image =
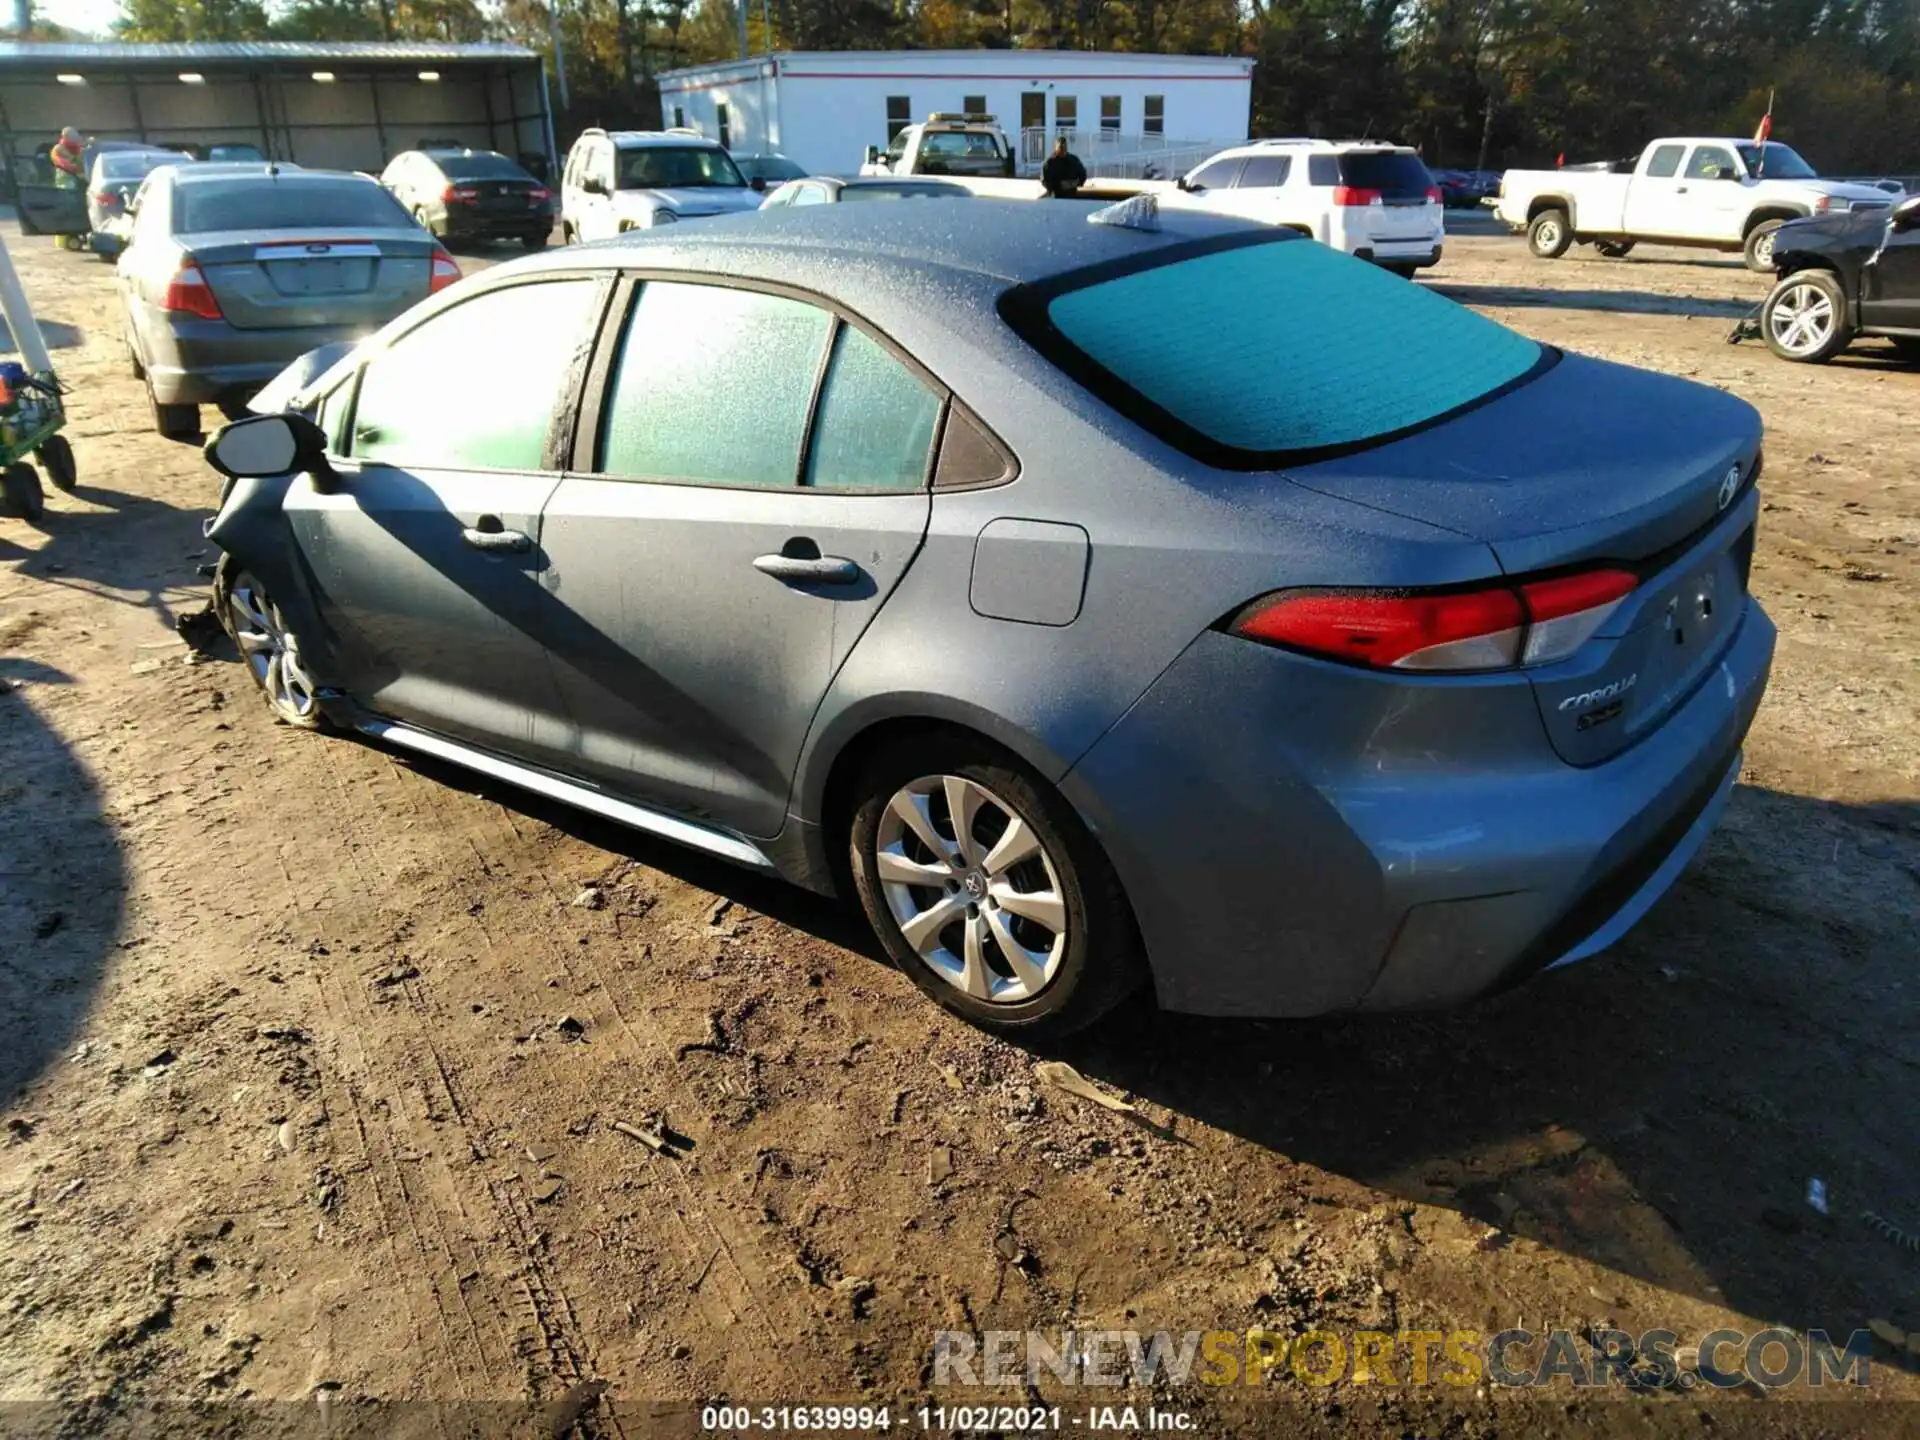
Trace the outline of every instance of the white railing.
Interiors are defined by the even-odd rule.
[[[1020,131],[1018,152],[1022,174],[1037,174],[1059,138],[1067,138],[1069,150],[1081,159],[1091,178],[1120,179],[1175,179],[1229,145],[1245,142],[1228,140],[1210,141],[1169,138],[1159,134],[1127,133],[1095,127],[1089,128],[1026,127]]]

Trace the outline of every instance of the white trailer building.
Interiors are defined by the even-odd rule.
[[[869,145],[886,146],[899,129],[936,111],[989,112],[1018,143],[1023,165],[1038,166],[1055,136],[1064,134],[1095,174],[1139,174],[1142,156],[1155,156],[1158,173],[1170,176],[1225,145],[1248,138],[1252,59],[1235,57],[1017,50],[928,51],[880,52],[784,52],[675,70],[659,76],[664,124],[694,129],[740,154],[780,152],[814,173],[856,173]]]

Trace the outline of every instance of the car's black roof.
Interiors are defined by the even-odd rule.
[[[1019,283],[1036,281],[1085,267],[1139,257],[1161,247],[1248,231],[1252,223],[1185,209],[1160,208],[1156,232],[1089,222],[1099,204],[1056,200],[981,200],[965,206],[819,206],[750,211],[563,249],[530,263],[545,268],[600,267],[609,263],[609,251],[622,251],[618,263],[746,273],[831,292],[833,270],[855,262],[899,265],[904,270],[938,268]]]

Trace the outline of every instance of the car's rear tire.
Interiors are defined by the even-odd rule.
[[[149,396],[155,431],[165,439],[185,443],[197,443],[202,437],[198,405],[178,404],[164,404],[154,398],[149,384]]]
[[[1886,337],[1897,358],[1908,363],[1920,363],[1920,337],[1904,336]]]
[[[1421,267],[1417,264],[1409,262],[1382,262],[1380,268],[1409,281],[1415,279]]]
[[[4,501],[4,511],[9,516],[30,521],[39,519],[44,510],[44,492],[38,471],[32,465],[17,461],[0,472],[0,501]]]
[[[223,557],[216,571],[213,593],[214,607],[261,694],[277,719],[295,728],[316,731],[330,728],[317,700],[315,688],[301,661],[298,642],[278,607],[257,580],[228,556]]]
[[[1613,259],[1625,258],[1633,250],[1635,242],[1631,240],[1620,241],[1602,240],[1595,243],[1596,252],[1603,257]]]
[[[437,239],[443,238],[442,232],[433,226],[424,207],[416,206],[412,213],[415,222],[424,230]]]
[[[943,733],[901,740],[873,756],[856,783],[848,845],[855,889],[875,933],[894,962],[934,1001],[982,1029],[1030,1037],[1063,1035],[1097,1020],[1139,987],[1146,974],[1131,910],[1111,865],[1075,810],[1051,785],[1006,752],[974,736]],[[964,828],[952,816],[956,805],[966,814]]]
[[[549,244],[550,232],[543,231],[528,234],[522,237],[522,247],[529,251],[537,251],[543,249]]]
[[[252,413],[248,407],[255,391],[230,391],[222,394],[217,401],[217,406],[225,420],[232,421],[249,417]]]
[[[1760,330],[1769,349],[1779,358],[1802,363],[1825,363],[1846,348],[1852,338],[1845,294],[1837,275],[1823,270],[1801,270],[1782,279],[1762,304]]]
[[[1750,231],[1745,240],[1743,248],[1743,258],[1748,269],[1756,273],[1771,274],[1776,271],[1773,253],[1776,233],[1786,222],[1781,219],[1769,219],[1761,222]]]
[[[143,381],[147,378],[147,370],[130,336],[127,347],[130,371],[134,380]]]
[[[37,457],[49,480],[64,493],[73,491],[77,482],[77,469],[71,445],[64,435],[54,434],[41,443],[37,451]]]
[[[1556,259],[1564,255],[1573,242],[1574,236],[1569,216],[1565,210],[1556,207],[1542,211],[1533,218],[1528,227],[1528,247],[1537,258]]]

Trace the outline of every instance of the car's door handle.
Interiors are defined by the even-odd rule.
[[[525,533],[513,530],[466,527],[462,531],[462,538],[465,544],[474,549],[492,553],[511,553],[528,551],[532,545],[531,538]]]
[[[1688,193],[1688,187],[1685,185],[1676,186],[1675,193]]]
[[[755,569],[778,580],[807,582],[821,584],[851,584],[860,577],[860,569],[854,561],[842,557],[820,556],[807,557],[776,553],[759,556],[753,562]]]

